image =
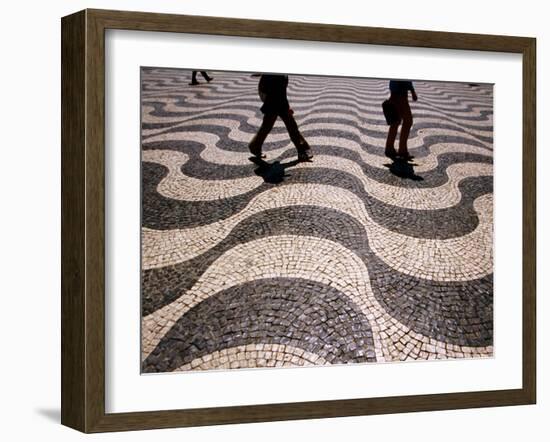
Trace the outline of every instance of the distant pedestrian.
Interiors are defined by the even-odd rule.
[[[259,95],[263,103],[261,110],[264,115],[262,123],[258,131],[249,144],[249,151],[256,157],[261,158],[263,143],[275,124],[277,117],[280,117],[285,125],[291,140],[297,149],[299,161],[308,161],[313,157],[309,154],[310,146],[299,131],[298,127],[293,115],[293,111],[290,107],[287,96],[288,76],[280,74],[264,74],[260,76],[258,88]]]
[[[405,160],[410,160],[415,157],[409,154],[407,145],[408,139],[413,122],[412,114],[408,99],[408,94],[410,90],[413,101],[417,101],[417,96],[413,85],[411,81],[404,81],[393,80],[389,81],[390,97],[388,101],[391,121],[387,121],[390,125],[388,132],[385,150],[385,155],[391,158],[399,157]],[[400,134],[398,151],[396,152],[394,145],[398,128],[402,123]]]
[[[197,73],[198,71],[193,70],[192,73],[192,79],[190,83],[188,84],[193,85],[198,85],[199,83],[196,78],[197,77]],[[206,71],[200,71],[201,74],[207,82],[210,82],[212,80],[212,76],[211,78]]]

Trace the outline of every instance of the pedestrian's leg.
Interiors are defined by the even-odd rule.
[[[394,147],[394,143],[396,138],[399,123],[395,123],[391,125],[390,124],[388,131],[388,132],[385,149],[385,155],[388,157],[393,158],[396,156],[396,152]]]
[[[203,76],[204,79],[208,82],[210,82],[212,79],[208,74],[206,71],[200,71],[202,76]]]
[[[298,150],[305,142],[305,140],[299,131],[297,124],[294,118],[291,114],[287,112],[283,112],[278,116],[280,116],[286,128],[291,140]]]
[[[197,74],[197,71],[192,71],[192,79],[190,83],[190,85],[197,85],[198,83],[198,82],[196,78]]]
[[[291,139],[296,148],[298,152],[298,157],[301,161],[305,161],[311,159],[311,155],[308,155],[307,151],[311,148],[299,130],[296,121],[293,116],[288,112],[284,112],[279,115],[283,121]]]
[[[413,121],[411,110],[407,99],[405,98],[404,102],[400,105],[400,111],[403,121],[401,129],[400,136],[398,154],[404,157],[409,157],[408,148],[407,144],[410,131]]]
[[[264,115],[262,123],[258,131],[249,144],[249,149],[252,154],[256,156],[261,156],[261,152],[262,146],[267,136],[272,129],[277,118],[277,114],[273,114],[269,113]]]

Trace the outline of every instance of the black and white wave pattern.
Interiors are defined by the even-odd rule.
[[[414,82],[420,100],[411,104],[414,118],[408,149],[417,158],[408,166],[392,164],[383,154],[387,130],[380,104],[388,95],[388,80],[303,76],[290,76],[288,96],[300,129],[312,147],[313,162],[299,163],[282,122],[278,121],[263,147],[268,160],[284,171],[284,181],[274,184],[257,174],[246,146],[262,122],[256,77],[243,73],[211,72],[214,81],[190,87],[190,71],[144,67],[142,81],[142,372],[313,365],[493,356],[493,91],[492,86],[437,82]]]

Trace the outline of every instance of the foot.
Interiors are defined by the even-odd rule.
[[[301,143],[297,146],[298,156],[298,160],[302,162],[303,161],[308,161],[312,159],[313,155],[310,154],[311,148],[305,139],[302,139]]]
[[[300,149],[298,152],[298,160],[301,162],[306,162],[310,161],[313,157],[313,155],[309,153],[309,150],[311,149]]]
[[[199,82],[195,81],[194,83],[193,81],[188,84],[194,86],[199,84]]]
[[[397,154],[394,148],[386,148],[385,151],[385,156],[391,159],[394,159],[397,155]]]
[[[251,145],[248,146],[250,152],[254,157],[259,158],[265,158],[265,155],[262,154],[261,147],[258,147]]]
[[[398,151],[397,156],[400,158],[404,160],[409,161],[415,158],[414,157],[414,156],[409,154],[408,152],[403,153],[399,152]]]
[[[212,81],[213,78],[211,77],[207,77],[209,78],[206,78],[207,83],[208,82]]]

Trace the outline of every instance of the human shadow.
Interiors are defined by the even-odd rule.
[[[286,169],[295,166],[300,162],[298,159],[282,163],[278,161],[274,161],[272,164],[262,159],[255,157],[250,157],[250,162],[251,161],[258,166],[254,171],[255,174],[263,178],[264,182],[272,184],[278,184],[284,181],[285,177],[290,176],[286,173]]]
[[[416,174],[414,170],[414,165],[403,159],[397,158],[390,164],[384,164],[384,166],[388,168],[391,173],[399,178],[410,179],[414,181],[423,181],[424,178]]]

